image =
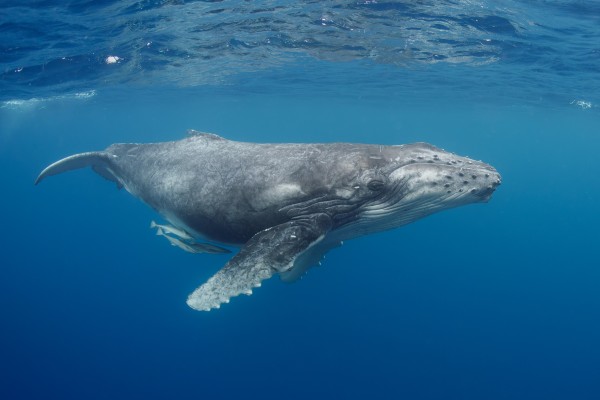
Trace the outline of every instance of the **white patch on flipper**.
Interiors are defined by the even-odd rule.
[[[270,278],[274,273],[273,269],[262,263],[253,266],[243,265],[248,262],[252,262],[254,259],[245,259],[240,263],[229,263],[206,282],[189,295],[186,303],[192,308],[201,311],[209,311],[214,308],[219,308],[222,303],[228,303],[231,298],[241,294],[252,295],[252,288],[260,286],[262,280]]]

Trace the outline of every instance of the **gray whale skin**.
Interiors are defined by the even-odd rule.
[[[319,263],[325,253],[345,240],[398,227],[439,211],[471,203],[487,202],[501,181],[499,173],[490,165],[453,154],[426,143],[391,146],[344,143],[310,144],[262,144],[231,141],[213,134],[191,131],[186,139],[170,142],[142,144],[113,144],[103,151],[81,153],[57,161],[42,171],[35,184],[49,176],[88,166],[104,178],[114,182],[155,209],[170,223],[195,237],[226,245],[239,246],[240,250],[223,268],[188,296],[187,304],[198,311],[217,308],[239,294],[251,294],[253,289],[278,272],[283,281],[294,281],[310,267]]]

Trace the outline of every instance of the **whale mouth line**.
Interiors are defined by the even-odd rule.
[[[477,193],[475,195],[481,198],[481,201],[488,203],[496,189],[497,186],[494,187],[487,187],[481,190]]]

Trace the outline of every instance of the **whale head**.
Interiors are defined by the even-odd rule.
[[[383,146],[369,156],[369,166],[364,169],[359,178],[363,194],[363,201],[354,219],[343,230],[349,231],[348,237],[360,236],[373,232],[391,229],[404,225],[439,211],[473,203],[487,202],[501,182],[501,176],[493,167],[485,163],[451,153],[426,143],[415,143],[401,146]]]

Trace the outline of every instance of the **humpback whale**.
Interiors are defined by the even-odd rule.
[[[192,309],[208,311],[229,302],[233,296],[249,294],[265,280],[277,274],[285,281],[294,281],[319,262],[325,253],[346,240],[402,226],[436,212],[471,203],[487,202],[501,182],[500,174],[490,165],[451,153],[424,142],[392,146],[349,143],[253,143],[233,141],[213,134],[191,131],[188,137],[177,141],[142,144],[114,144],[102,151],[87,152],[69,156],[50,165],[42,171],[36,180],[36,185],[48,176],[89,166],[97,173],[152,207],[175,227],[197,238],[219,244],[240,247],[239,251],[213,276],[189,295],[187,303]]]

